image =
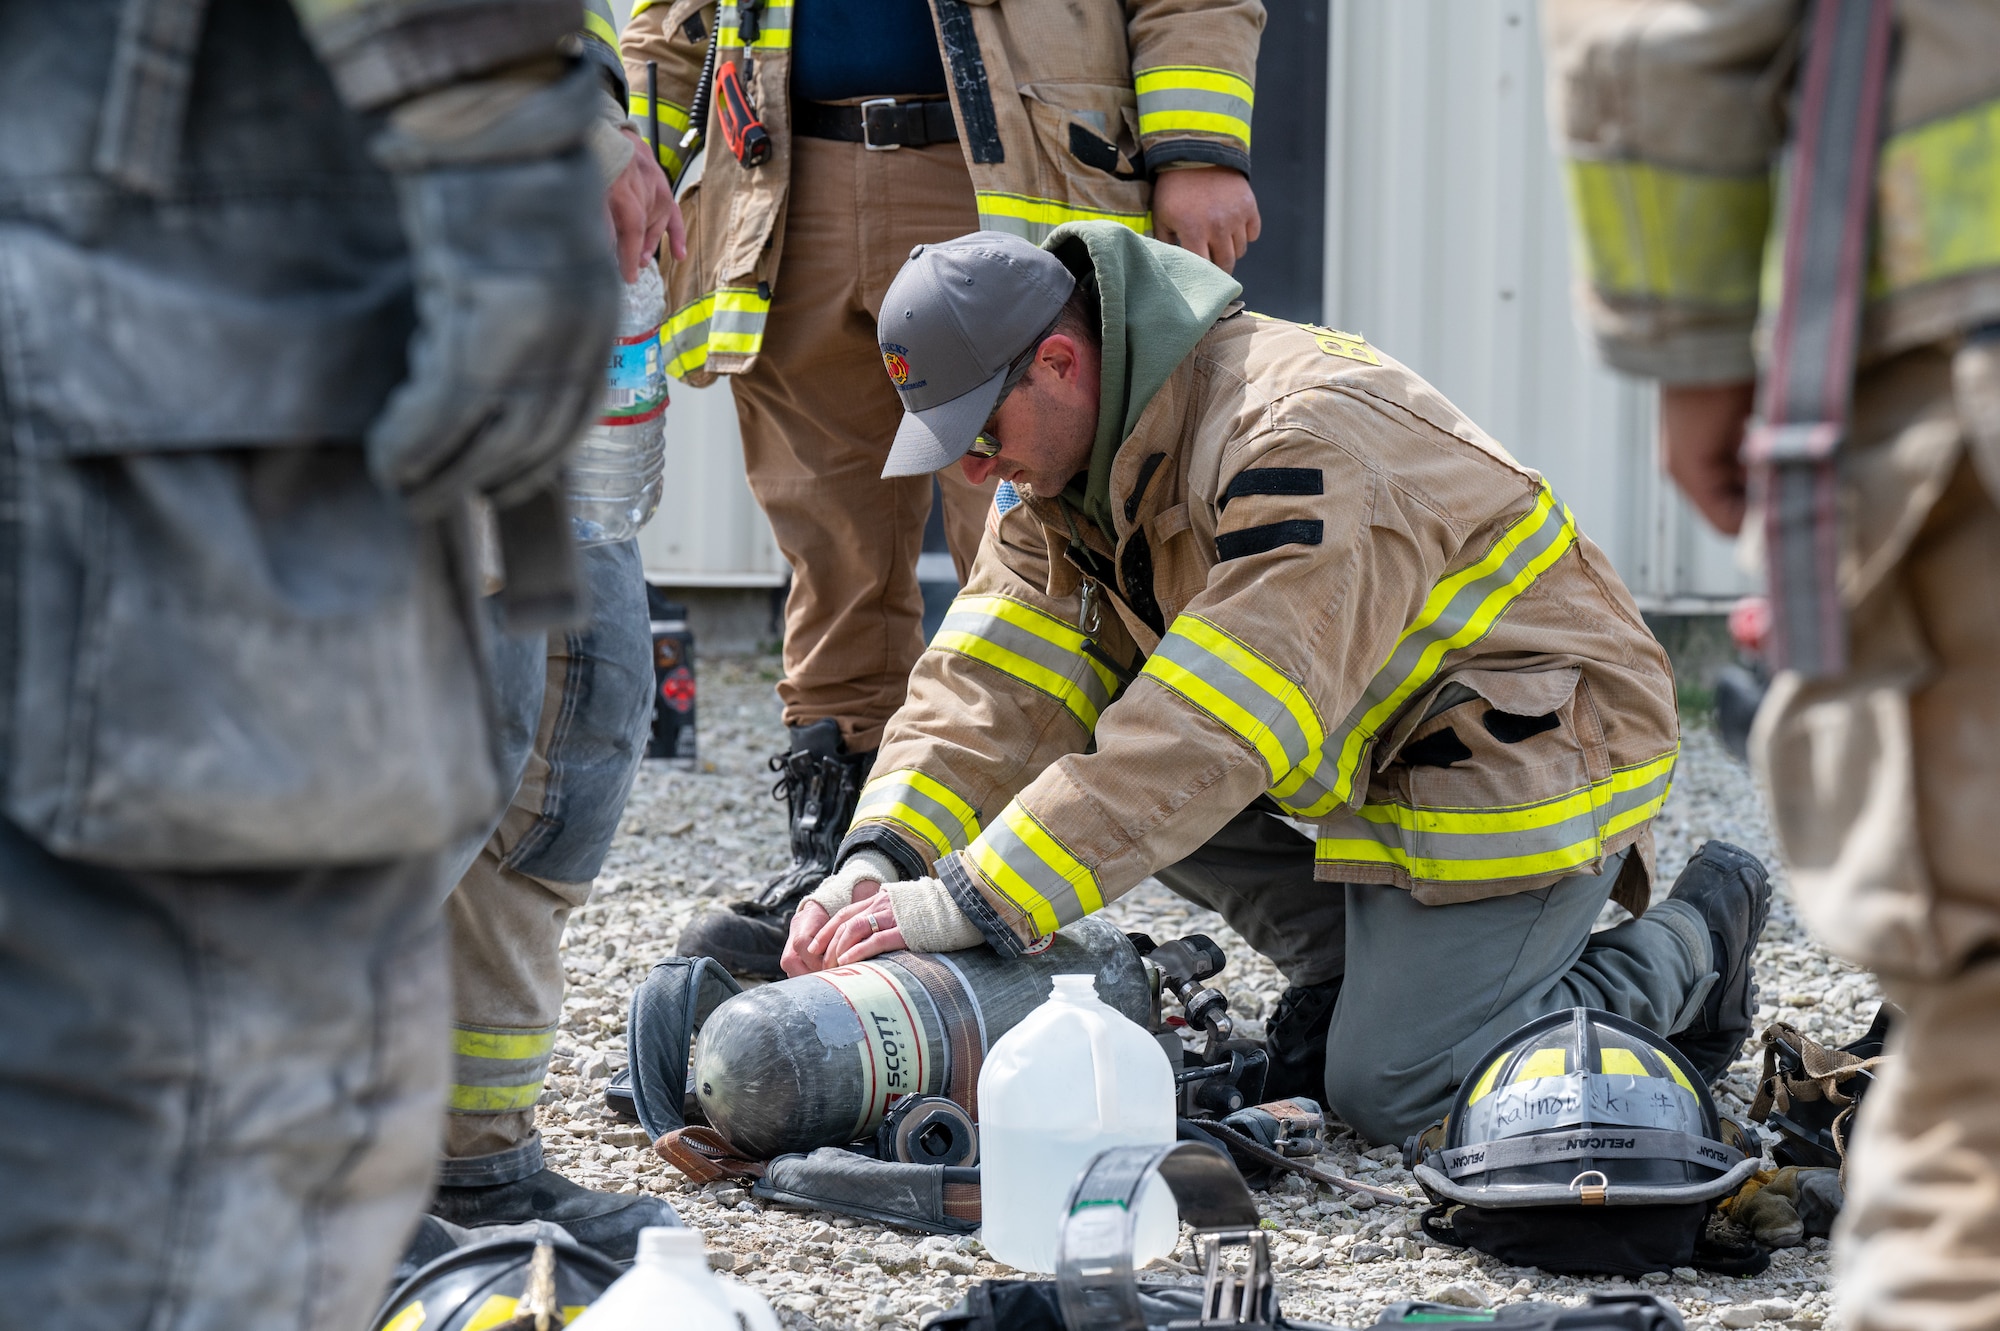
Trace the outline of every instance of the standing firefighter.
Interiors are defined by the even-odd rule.
[[[1398,1141],[1437,1118],[1481,1051],[1529,1019],[1569,1006],[1596,1006],[1673,1034],[1704,1073],[1720,1075],[1750,1028],[1750,959],[1769,898],[1760,865],[1734,848],[1709,846],[1665,901],[1648,909],[1652,818],[1666,798],[1678,745],[1672,674],[1617,577],[1547,485],[1412,373],[1354,334],[1270,320],[1240,309],[1237,284],[1212,265],[1108,223],[1059,227],[1045,246],[986,232],[917,252],[887,294],[881,336],[907,347],[911,382],[889,472],[922,472],[957,460],[973,481],[998,474],[1029,497],[991,521],[972,577],[917,667],[833,874],[798,912],[786,959],[798,971],[906,945],[924,951],[987,945],[1012,956],[1155,874],[1184,896],[1218,910],[1301,991],[1338,989],[1325,1046],[1324,1094],[1341,1117],[1375,1141]],[[1590,927],[1612,896],[1644,916],[1595,935]]]
[[[473,500],[493,501],[514,612],[570,602],[554,470],[599,396],[618,297],[591,137],[601,122],[601,74],[560,46],[584,21],[574,1],[90,0],[0,4],[0,532],[0,772],[0,1027],[0,1280],[17,1315],[64,1327],[347,1328],[363,1325],[429,1187],[445,1081],[446,970],[437,912],[449,850],[489,827],[507,793],[483,699]]]
[[[1840,1241],[1846,1318],[1856,1328],[1993,1327],[2000,1319],[2000,867],[1990,843],[2000,796],[2000,220],[2000,7],[1989,0],[1782,0],[1680,5],[1665,22],[1658,6],[1614,0],[1553,0],[1547,7],[1556,128],[1568,159],[1591,329],[1611,365],[1662,381],[1661,433],[1669,471],[1714,526],[1735,533],[1747,515],[1771,581],[1778,674],[1751,736],[1753,752],[1807,921],[1840,953],[1873,969],[1909,1018],[1895,1036],[1897,1057],[1861,1114]]]
[[[1038,240],[1064,221],[1105,218],[1176,242],[1229,268],[1259,229],[1249,182],[1252,87],[1263,9],[1258,0],[809,0],[642,0],[622,41],[635,90],[643,87],[644,61],[658,64],[662,160],[677,176],[689,223],[689,259],[669,269],[669,368],[695,385],[732,376],[750,484],[792,569],[780,690],[792,750],[775,762],[790,802],[794,866],[751,901],[697,918],[680,939],[682,953],[712,955],[737,972],[775,978],[789,914],[826,872],[923,642],[916,562],[932,491],[928,474],[880,475],[900,411],[874,333],[885,289],[913,247],[984,227]],[[946,532],[961,582],[968,574],[994,487],[941,473]],[[704,108],[699,166],[680,156],[691,107]]]

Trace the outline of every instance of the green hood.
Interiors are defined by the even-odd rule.
[[[1109,480],[1116,453],[1158,390],[1242,290],[1239,283],[1210,263],[1182,249],[1144,237],[1118,222],[1089,221],[1059,225],[1042,244],[1080,278],[1094,272],[1101,310],[1102,356],[1098,423],[1088,470],[1064,489],[1062,501],[1094,523],[1115,543]]]

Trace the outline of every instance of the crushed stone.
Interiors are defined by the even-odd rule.
[[[740,897],[788,862],[785,816],[766,760],[786,742],[773,689],[779,670],[775,656],[703,660],[700,674],[699,771],[645,764],[591,902],[573,914],[564,942],[568,991],[550,1079],[538,1111],[550,1165],[591,1188],[660,1194],[706,1236],[712,1267],[764,1294],[789,1330],[911,1328],[957,1302],[972,1282],[1011,1275],[970,1238],[941,1238],[830,1214],[767,1206],[734,1184],[693,1185],[653,1153],[642,1130],[611,1117],[602,1100],[604,1080],[626,1063],[624,1032],[630,993],[697,911]],[[1590,1291],[1645,1290],[1673,1300],[1692,1328],[1755,1326],[1838,1329],[1825,1241],[1780,1251],[1761,1277],[1737,1278],[1683,1268],[1638,1282],[1557,1276],[1438,1245],[1420,1230],[1421,1193],[1391,1148],[1370,1148],[1347,1133],[1332,1134],[1323,1167],[1403,1193],[1410,1205],[1373,1204],[1291,1178],[1259,1196],[1287,1315],[1366,1327],[1389,1302],[1426,1297],[1470,1308],[1535,1298],[1577,1303]],[[1752,779],[1704,727],[1686,735],[1673,794],[1655,825],[1663,893],[1700,842],[1715,836],[1749,848],[1771,865],[1777,894],[1758,960],[1759,1025],[1780,1018],[1832,1045],[1863,1033],[1880,999],[1872,977],[1828,955],[1800,926]],[[1235,1015],[1253,1027],[1274,1008],[1285,985],[1277,972],[1219,920],[1150,880],[1107,911],[1120,926],[1166,938],[1203,931],[1223,945],[1231,962],[1219,981]],[[1744,1057],[1719,1091],[1719,1109],[1743,1121],[1754,1093],[1757,1068]],[[1191,1270],[1192,1254],[1184,1245],[1175,1263]],[[1607,906],[1606,925],[1624,914]]]

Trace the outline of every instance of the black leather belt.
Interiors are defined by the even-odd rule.
[[[793,107],[793,131],[802,136],[860,143],[871,151],[952,142],[959,138],[950,103],[946,100],[906,101],[882,97],[855,105],[838,105],[806,101],[796,102]]]

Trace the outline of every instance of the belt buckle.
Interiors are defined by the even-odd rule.
[[[903,145],[899,143],[874,143],[870,135],[870,108],[881,107],[893,108],[899,105],[898,99],[891,97],[864,100],[858,105],[861,113],[862,141],[865,150],[872,151],[890,151],[900,149]]]

